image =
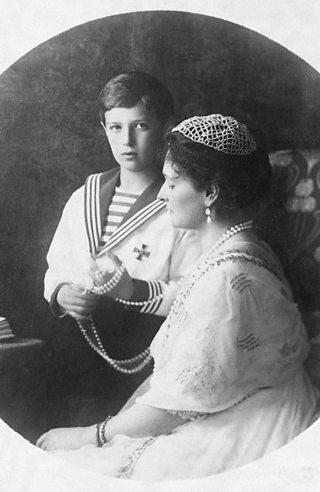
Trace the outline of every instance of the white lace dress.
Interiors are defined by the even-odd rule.
[[[303,363],[308,353],[308,345],[303,324],[277,260],[266,245],[238,242],[228,251],[201,259],[189,278],[185,280],[167,318],[152,343],[151,348],[155,363],[154,372],[136,399],[138,403],[163,409],[180,415],[186,422],[168,434],[156,437],[134,438],[119,435],[102,448],[87,446],[77,451],[59,451],[60,455],[90,470],[119,477],[147,480],[169,480],[199,477],[221,472],[248,463],[285,444],[311,424],[314,416],[316,401],[314,390],[303,368]]]

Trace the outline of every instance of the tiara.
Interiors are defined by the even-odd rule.
[[[226,154],[245,155],[251,154],[256,148],[256,144],[246,125],[239,122],[231,116],[224,116],[220,114],[212,114],[205,116],[194,116],[183,121],[173,128],[170,132],[178,132],[194,142],[199,143]]]

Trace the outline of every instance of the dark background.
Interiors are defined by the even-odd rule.
[[[112,164],[105,138],[99,123],[96,100],[100,90],[106,81],[118,73],[132,69],[145,70],[155,75],[169,87],[176,102],[177,118],[197,113],[219,112],[232,115],[253,127],[260,128],[270,151],[287,148],[312,148],[320,144],[320,76],[314,69],[284,48],[259,34],[225,21],[200,15],[177,12],[153,12],[118,15],[87,23],[72,29],[42,44],[17,61],[0,78],[0,314],[8,318],[16,334],[24,336],[32,336],[37,333],[33,322],[35,309],[42,300],[43,278],[46,268],[45,256],[65,202],[73,190],[80,186],[88,174],[104,170]]]

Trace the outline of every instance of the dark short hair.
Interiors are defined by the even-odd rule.
[[[142,102],[149,110],[153,112],[162,124],[165,124],[169,118],[174,112],[174,106],[172,97],[168,89],[157,79],[153,76],[147,73],[138,71],[123,73],[116,76],[109,80],[100,93],[98,101],[101,121],[104,121],[105,112],[117,107],[134,107],[138,102]]]
[[[172,132],[167,135],[168,147],[168,155],[177,171],[190,179],[196,191],[205,191],[210,189],[210,185],[215,185],[220,189],[216,204],[217,210],[230,209],[242,209],[250,206],[267,195],[270,190],[272,174],[268,154],[260,144],[251,154],[242,155],[227,154],[191,140],[178,132]]]

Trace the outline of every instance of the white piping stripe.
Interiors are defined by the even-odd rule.
[[[85,186],[85,211],[84,209],[85,217],[85,221],[87,232],[89,243],[89,247],[91,252],[93,249],[92,237],[90,227],[91,227],[91,223],[90,219],[88,215],[88,202],[90,195],[90,194],[89,190],[91,181],[91,177],[89,177],[87,182]]]
[[[142,307],[142,308],[140,312],[145,313],[153,313],[157,311],[162,302],[162,299],[157,299],[151,300],[154,298],[159,296],[163,291],[162,287],[161,282],[157,281],[148,281],[149,292],[150,292],[149,298],[150,302]]]
[[[96,249],[98,246],[101,233],[101,226],[100,207],[100,179],[101,173],[96,181],[96,191],[95,189],[96,195],[96,205],[95,209],[96,213]]]
[[[100,181],[101,173],[89,176],[87,183],[85,209],[87,230],[91,252],[95,253],[99,246],[100,235],[101,231],[100,216],[100,198],[99,194],[100,188]],[[157,199],[156,199],[138,212],[120,227],[110,236],[108,241],[100,251],[100,252],[109,250],[130,234],[139,226],[160,210],[165,207],[165,203]]]
[[[149,284],[150,293],[149,294],[149,298],[148,300],[152,301],[152,299],[153,299],[155,295],[154,288],[154,282],[150,281]]]
[[[98,202],[98,211],[100,210],[99,203],[99,193],[97,193],[97,188],[99,191],[99,186],[101,173],[89,176],[88,181],[86,185],[86,200],[85,207],[86,219],[87,231],[89,239],[89,243],[91,252],[95,252],[98,244],[99,237],[99,233],[96,213],[95,206]]]
[[[157,209],[162,209],[165,205],[165,203],[158,200],[156,200],[149,204],[138,212],[126,222],[124,224],[122,230],[130,228],[133,226],[147,215],[148,215],[152,214],[154,210],[157,211]],[[120,233],[120,229],[119,227],[119,231]]]
[[[96,247],[99,236],[97,230],[96,200],[97,194],[97,179],[93,179],[92,182],[92,187],[91,202],[90,206],[91,206],[90,210],[93,227],[93,235],[95,247]]]
[[[158,299],[158,300],[151,311],[148,312],[151,314],[152,314],[156,312],[159,308],[162,302],[162,299]]]
[[[113,247],[130,234],[139,226],[146,221],[156,213],[166,206],[164,202],[156,200],[150,204],[146,207],[141,210],[130,219],[117,229],[117,230],[110,238],[108,242],[105,246],[101,251],[107,251]]]

